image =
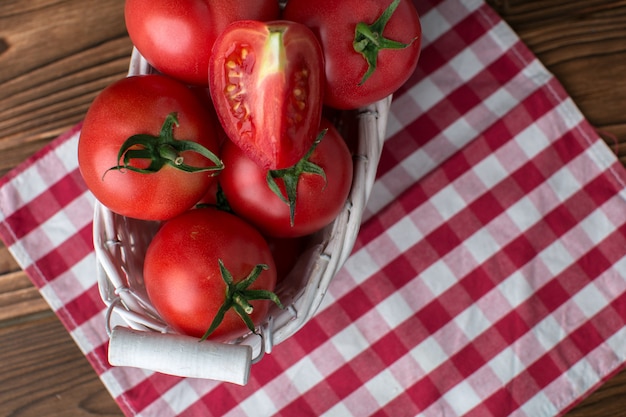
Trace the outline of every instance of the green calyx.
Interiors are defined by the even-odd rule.
[[[385,27],[395,11],[401,0],[394,0],[383,12],[373,24],[369,25],[362,22],[358,23],[355,29],[355,37],[353,43],[353,47],[355,51],[363,55],[368,64],[368,68],[358,85],[364,84],[367,79],[372,75],[376,68],[377,64],[378,54],[381,49],[403,49],[409,47],[418,37],[413,38],[409,43],[404,43],[384,38],[382,34]]]
[[[176,113],[170,113],[165,119],[158,136],[154,136],[146,134],[138,134],[130,137],[121,145],[117,158],[118,163],[106,171],[116,170],[120,171],[125,170],[148,174],[157,172],[166,165],[188,172],[210,172],[214,175],[223,169],[223,163],[213,152],[196,142],[185,140],[178,140],[174,138],[174,127],[179,125]],[[213,166],[203,167],[196,167],[186,164],[182,154],[185,150],[198,153],[212,162]],[[141,168],[131,165],[131,160],[147,160],[150,164],[145,168]]]
[[[247,289],[260,275],[263,270],[267,270],[268,266],[264,264],[259,264],[255,266],[246,278],[237,283],[235,283],[231,273],[225,267],[223,262],[220,258],[218,261],[221,275],[226,285],[225,301],[219,309],[210,326],[199,341],[204,341],[214,332],[223,320],[226,312],[232,309],[240,316],[250,331],[256,334],[257,332],[254,324],[250,316],[253,311],[253,307],[249,302],[253,300],[260,300],[264,299],[273,301],[281,310],[283,306],[276,294],[267,290]]]
[[[325,128],[317,137],[310,149],[300,161],[291,167],[277,170],[269,170],[266,178],[269,188],[283,201],[290,206],[290,226],[294,225],[295,214],[297,195],[297,188],[299,180],[302,174],[310,174],[319,175],[323,178],[325,182],[327,181],[325,172],[322,168],[309,160],[311,155],[326,133]],[[276,179],[282,179],[284,186],[286,195],[284,195],[277,182]]]

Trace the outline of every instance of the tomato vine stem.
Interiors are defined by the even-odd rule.
[[[383,36],[383,32],[388,22],[399,5],[400,0],[394,0],[371,25],[361,22],[356,25],[353,46],[354,50],[362,55],[368,64],[368,69],[358,84],[362,86],[373,73],[377,67],[378,55],[381,49],[403,49],[408,47],[419,37],[415,37],[408,43],[404,43],[388,39]]]
[[[251,332],[257,333],[255,326],[250,316],[253,311],[253,307],[250,303],[251,300],[260,300],[264,299],[273,301],[280,308],[284,308],[276,294],[269,290],[253,289],[249,289],[250,285],[258,278],[263,271],[268,269],[267,264],[259,264],[254,267],[245,279],[235,283],[232,275],[226,267],[221,259],[218,260],[221,275],[226,285],[225,298],[224,302],[220,307],[208,329],[199,341],[205,341],[217,328],[223,320],[226,312],[232,309],[239,315]]]
[[[289,205],[290,213],[290,225],[294,226],[297,195],[297,188],[301,175],[305,173],[319,175],[323,178],[326,184],[327,179],[323,168],[309,160],[314,150],[326,134],[327,130],[326,128],[319,133],[314,142],[306,154],[294,165],[287,168],[276,170],[269,170],[267,174],[266,179],[269,188],[284,202]],[[282,179],[284,186],[286,195],[284,195],[275,179]]]
[[[158,136],[146,134],[139,134],[129,137],[121,146],[117,156],[117,164],[106,171],[103,175],[112,170],[122,171],[126,170],[146,174],[159,172],[166,164],[186,172],[208,172],[216,176],[224,167],[223,162],[210,150],[198,143],[190,140],[177,140],[174,136],[174,127],[179,125],[177,114],[173,112],[166,116]],[[209,160],[214,165],[203,167],[198,167],[185,164],[183,154],[186,150],[197,153]],[[131,160],[145,160],[150,162],[146,168],[140,168],[131,164]]]

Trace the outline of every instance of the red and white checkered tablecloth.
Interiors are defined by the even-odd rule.
[[[76,156],[78,126],[0,180],[0,236],[50,304],[127,416],[402,416],[545,417],[563,414],[626,363],[626,172],[558,83],[503,21],[481,0],[416,0],[423,24],[423,53],[416,73],[394,98],[379,174],[354,252],[332,284],[318,313],[305,327],[253,366],[248,386],[167,376],[129,368],[112,368],[107,364],[104,307],[97,290],[92,237],[92,198],[78,174]]]

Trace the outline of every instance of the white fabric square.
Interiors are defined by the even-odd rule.
[[[495,254],[500,248],[500,247],[496,240],[493,238],[488,230],[483,228],[479,230],[463,242],[464,247],[472,254],[477,263],[482,263]]]
[[[502,295],[506,298],[512,308],[515,308],[524,302],[533,294],[534,290],[527,280],[523,273],[518,270],[505,279],[498,285],[498,289]]]
[[[518,229],[522,232],[527,230],[541,220],[542,214],[528,197],[522,197],[520,200],[506,209],[506,213],[512,221],[512,222],[516,224]]]
[[[69,218],[66,211],[59,211],[53,216],[41,224],[39,230],[44,233],[54,247],[60,247],[67,239],[75,234],[78,230],[73,225],[72,219]]]
[[[457,278],[451,270],[445,263],[443,260],[438,260],[422,273],[421,277],[426,286],[429,288],[435,297],[440,295],[454,285],[458,280]]]
[[[467,206],[467,204],[457,192],[452,185],[448,185],[436,194],[430,198],[430,203],[435,206],[444,220],[448,220]]]
[[[575,176],[571,172],[567,166],[560,169],[551,176],[546,181],[552,188],[555,193],[561,201],[565,201],[581,189],[581,186]]]
[[[397,292],[392,294],[375,307],[378,312],[385,322],[390,328],[394,328],[409,318],[414,314],[414,308],[408,305],[405,300],[399,292]]]
[[[520,148],[530,160],[550,145],[550,141],[545,134],[537,125],[533,124],[526,128],[513,138],[515,139]]]
[[[352,324],[332,337],[331,342],[336,349],[341,354],[345,361],[349,361],[369,347],[369,343],[365,338],[356,325]]]
[[[599,312],[609,304],[608,301],[602,293],[598,289],[594,283],[590,283],[576,294],[572,298],[575,303],[588,318],[594,317]]]
[[[421,233],[412,222],[409,217],[403,217],[403,218],[390,227],[386,232],[387,236],[391,239],[400,252],[404,252],[418,242],[423,237]]]
[[[240,403],[239,407],[247,416],[270,416],[275,415],[278,410],[277,409],[272,399],[268,394],[266,390],[260,389]],[[237,411],[236,407],[233,411]],[[239,415],[234,413],[231,415]]]
[[[459,118],[454,122],[443,130],[443,134],[456,149],[461,149],[471,141],[478,136],[479,133],[472,124],[468,122],[465,118]]]
[[[535,336],[536,340],[541,344],[545,351],[549,351],[564,339],[567,334],[559,322],[552,316],[548,316],[541,321],[531,330],[531,334]]]
[[[378,271],[380,268],[376,263],[368,250],[369,246],[366,246],[353,253],[347,260],[343,267],[347,271],[357,284],[361,283]]]
[[[77,155],[78,151],[78,138],[80,135],[80,131],[78,131],[72,135],[72,139],[69,139],[58,146],[54,151],[54,152],[61,163],[63,164],[65,172],[71,172],[78,168],[78,159],[74,157],[68,157],[68,155]]]
[[[309,357],[304,357],[289,368],[286,372],[286,377],[281,379],[280,383],[287,383],[295,388],[298,393],[302,393],[306,392],[323,380],[324,376],[319,371]]]
[[[455,411],[456,415],[460,416],[466,413],[470,410],[478,405],[481,401],[481,399],[468,382],[465,380],[455,386],[443,395],[443,397],[450,407]]]
[[[606,238],[610,234],[614,232],[616,227],[606,215],[605,213],[600,210],[596,210],[591,213],[578,224],[585,232],[594,245],[598,244]]]
[[[482,104],[488,108],[496,117],[501,117],[510,111],[514,106],[518,104],[517,100],[504,88],[500,88],[488,97],[484,99]]]
[[[472,170],[481,180],[487,188],[491,188],[498,183],[509,176],[509,172],[500,163],[494,154],[491,154],[474,166]]]
[[[462,312],[454,318],[454,321],[458,327],[469,340],[473,340],[485,331],[491,327],[492,323],[488,320],[480,309],[476,307],[470,307]]]
[[[556,240],[542,251],[538,255],[550,272],[552,276],[556,276],[572,264],[574,260],[566,248],[561,241]]]
[[[433,82],[433,78],[425,78],[411,88],[408,92],[414,101],[418,103],[421,110],[425,112],[434,107],[438,103],[445,99],[446,95],[441,89],[440,86]],[[391,112],[393,112],[394,106],[400,106],[403,104],[399,99],[393,102]],[[393,126],[389,126],[387,130],[388,134],[398,133],[396,132],[406,127],[404,125],[401,129],[393,130],[389,129]]]
[[[176,414],[180,414],[182,412],[194,403],[200,398],[195,391],[191,388],[184,378],[178,383],[164,393],[163,393],[162,397]]]
[[[445,18],[436,8],[432,8],[428,13],[421,17],[422,31],[422,48],[423,48],[450,30],[451,26]]]
[[[512,347],[508,347],[502,351],[488,362],[489,366],[498,377],[504,386],[522,372],[525,368],[524,364],[517,355]]]
[[[458,54],[449,61],[448,65],[455,70],[462,81],[466,82],[475,76],[484,69],[483,64],[471,48],[467,48]],[[476,44],[480,42],[480,39],[472,45],[472,48],[480,48],[480,45]]]
[[[429,172],[434,169],[439,161],[435,161],[422,147],[400,162],[400,167],[407,173],[410,178],[410,184],[411,184],[425,176]],[[395,169],[391,171],[395,173]],[[407,178],[408,183],[409,178]]]
[[[375,398],[379,406],[384,406],[401,393],[403,392],[403,388],[390,371],[387,369],[366,382],[365,386],[373,397]]]
[[[413,358],[419,365],[426,375],[431,372],[450,358],[448,356],[439,344],[434,337],[429,337],[412,349],[410,353]]]

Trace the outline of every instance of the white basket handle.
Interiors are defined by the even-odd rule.
[[[209,379],[244,385],[248,382],[252,360],[252,346],[228,344],[206,341],[201,342],[196,338],[178,334],[168,334],[130,329],[122,326],[116,326],[112,331],[109,343],[109,361],[111,365],[135,367],[177,376],[186,377]]]

